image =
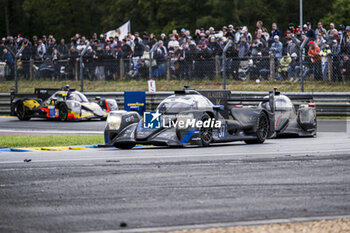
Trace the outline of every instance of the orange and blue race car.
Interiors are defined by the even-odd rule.
[[[87,120],[96,118],[102,120],[106,119],[110,111],[118,110],[118,106],[115,99],[102,99],[98,97],[96,99],[98,103],[90,102],[84,94],[66,86],[65,88],[59,89],[52,89],[36,88],[34,94],[30,97],[24,97],[20,98],[19,95],[15,98],[12,99],[11,104],[13,115],[17,116],[19,120],[29,120],[32,118],[40,118],[57,119],[61,121],[72,120]]]

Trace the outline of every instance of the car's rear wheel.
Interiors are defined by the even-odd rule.
[[[16,114],[19,120],[25,121],[30,120],[31,117],[29,116],[28,115],[26,108],[21,100],[17,105],[16,108]]]
[[[210,146],[208,145],[212,142],[213,136],[213,129],[210,127],[206,127],[202,126],[200,130],[200,137],[202,144],[203,147]],[[210,120],[210,116],[206,113],[202,116],[201,120],[204,124],[204,122]]]
[[[261,112],[257,120],[256,137],[256,139],[249,140],[245,140],[246,143],[249,144],[258,144],[262,143],[267,139],[269,132],[269,120],[265,112]]]
[[[59,117],[60,121],[66,121],[68,118],[68,109],[66,105],[65,104],[61,104],[59,107]]]
[[[114,144],[115,147],[121,149],[131,149],[136,146],[135,145],[134,143],[124,143],[122,144]]]

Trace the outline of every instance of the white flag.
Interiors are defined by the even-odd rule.
[[[114,37],[118,36],[119,40],[123,40],[130,30],[130,20],[118,28],[114,30],[111,30],[105,33],[105,34],[108,40],[110,37]]]

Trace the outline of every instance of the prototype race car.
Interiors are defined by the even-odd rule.
[[[107,119],[105,131],[105,143],[123,149],[132,149],[136,144],[166,146],[173,146],[182,147],[194,145],[201,146],[207,146],[212,143],[227,142],[242,140],[249,144],[254,143],[262,143],[268,138],[274,135],[274,93],[270,92],[269,97],[266,101],[266,105],[243,107],[242,104],[230,109],[228,117],[222,117],[227,114],[220,114],[224,110],[223,106],[215,106],[209,99],[193,89],[186,88],[182,91],[176,91],[175,94],[168,97],[159,104],[155,112],[145,112],[142,120],[140,116],[137,112],[115,111],[111,111]]]
[[[286,96],[281,94],[275,90],[275,98],[274,96],[275,104],[275,128],[277,137],[300,136],[316,136],[317,130],[316,107],[314,103],[303,104],[299,105],[297,112],[291,100]],[[269,108],[269,105],[265,102],[261,102],[259,107],[265,108]],[[268,98],[267,96],[264,98]]]
[[[11,104],[14,109],[14,114],[21,120],[29,120],[32,118],[41,118],[58,119],[62,121],[71,120],[86,120],[95,118],[106,119],[110,111],[118,110],[118,106],[116,100],[112,99],[101,99],[97,97],[98,103],[90,102],[85,95],[66,86],[66,88],[60,89],[43,89],[39,88],[35,89],[35,97],[31,98],[26,97],[24,98],[14,98]]]

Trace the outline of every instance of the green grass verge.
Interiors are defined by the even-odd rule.
[[[103,135],[89,135],[79,136],[75,135],[73,136],[1,136],[0,144],[0,148],[17,148],[40,147],[64,146],[81,145],[104,144],[104,139]]]
[[[231,79],[227,79],[226,89],[233,91],[268,91],[277,86],[281,92],[300,92],[300,83],[296,83],[287,81],[262,81],[258,84],[254,81],[234,81]],[[148,91],[147,80],[117,80],[115,81],[84,81],[84,92],[119,92],[127,90],[134,91]],[[202,80],[156,80],[157,91],[173,91],[182,89],[185,84],[189,84],[192,88],[199,89],[222,89],[222,80],[218,79],[212,80],[204,79]],[[33,93],[35,87],[48,88],[60,88],[68,84],[73,88],[80,90],[80,82],[68,80],[64,81],[57,81],[39,80],[33,81],[21,80],[18,84],[19,93]],[[306,92],[350,92],[350,83],[316,82],[318,81],[305,81],[304,90]],[[8,93],[14,86],[14,81],[2,81],[0,88],[0,93]]]

